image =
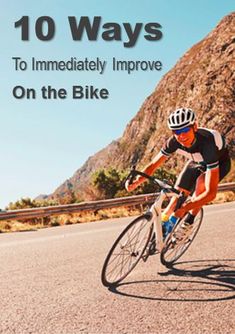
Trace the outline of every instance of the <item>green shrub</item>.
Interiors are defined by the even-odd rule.
[[[92,182],[95,187],[98,191],[101,197],[106,199],[110,198],[119,197],[123,197],[132,195],[137,194],[142,194],[155,192],[159,190],[151,181],[147,181],[140,185],[136,190],[131,193],[129,193],[125,190],[124,183],[128,173],[127,171],[119,171],[113,168],[107,169],[102,169],[95,172],[92,176]],[[163,168],[159,168],[154,174],[153,176],[161,180],[167,180],[168,183],[174,184],[176,180],[176,175],[173,173],[168,171]]]

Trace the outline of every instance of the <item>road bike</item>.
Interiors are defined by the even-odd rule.
[[[103,265],[101,279],[104,286],[114,286],[121,282],[135,267],[141,259],[146,262],[149,256],[155,254],[160,254],[161,263],[167,267],[169,267],[183,255],[192,243],[201,225],[203,217],[203,209],[200,210],[196,216],[192,225],[186,230],[184,220],[186,215],[176,223],[172,231],[164,239],[162,230],[161,215],[163,204],[167,197],[176,196],[181,199],[183,194],[165,181],[162,181],[137,170],[132,169],[128,177],[131,183],[138,174],[148,179],[156,185],[160,187],[160,192],[156,193],[156,197],[154,202],[146,213],[134,219],[121,233],[116,240],[108,253]],[[178,200],[178,209],[183,201]]]

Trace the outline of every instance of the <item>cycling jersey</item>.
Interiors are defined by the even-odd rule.
[[[169,156],[175,152],[185,156],[189,159],[196,162],[206,166],[206,170],[216,168],[220,165],[220,162],[225,160],[228,156],[228,151],[226,147],[224,139],[218,131],[204,128],[198,128],[195,134],[195,140],[191,147],[185,147],[178,142],[174,136],[170,137],[169,139],[162,148],[161,151],[165,156]]]

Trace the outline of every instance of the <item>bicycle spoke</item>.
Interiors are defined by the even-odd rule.
[[[136,233],[137,234],[138,232],[139,236],[141,232],[146,225],[145,223],[145,225],[138,229]],[[130,241],[132,241],[136,236],[135,234]],[[147,221],[147,223],[148,223],[148,222]],[[134,230],[134,229],[133,228],[133,230]]]
[[[107,272],[107,276],[110,276],[111,272],[112,273],[120,267],[120,270],[115,277],[113,278],[115,279],[120,276],[122,275],[123,269],[123,268],[126,264],[126,262],[127,264],[129,260],[131,264],[132,260],[133,257],[127,257],[125,261],[121,261],[122,259],[120,261],[110,272]],[[129,264],[128,269],[130,266]],[[118,275],[118,274],[119,273],[121,274]]]
[[[132,258],[131,254],[135,254],[133,253],[137,252],[137,249],[136,251],[134,247],[132,251],[131,249],[131,251],[125,248],[120,250],[122,251],[118,253],[113,253],[114,257],[110,262],[109,265],[110,265],[119,257],[125,255],[130,255],[130,259]],[[147,240],[147,238],[146,236],[144,240],[143,238],[141,242],[142,243],[143,243],[142,241]],[[132,245],[137,245],[138,241],[137,239],[137,241]]]
[[[113,283],[118,282],[126,276],[135,266],[139,262],[146,247],[150,239],[152,232],[152,227],[151,223],[148,218],[143,216],[138,218],[128,225],[127,227],[121,234],[114,244],[107,257],[105,261],[104,266],[102,272],[102,281],[104,285],[115,284]]]
[[[131,255],[128,257],[127,258],[125,262],[124,259],[124,252],[118,253],[114,259],[110,262],[110,265],[117,259],[120,254],[122,256],[121,259],[121,261],[119,258],[119,262],[116,263],[115,266],[111,271],[112,272],[108,272],[107,275],[110,275],[114,270],[118,269],[119,266],[121,266],[121,270],[120,275],[122,275],[124,266],[129,262],[129,264],[127,266],[127,271],[130,267],[132,263],[134,258],[139,255],[137,250],[132,249],[134,250],[130,253],[131,252],[126,253]],[[147,240],[146,236],[141,242],[144,240]],[[138,239],[135,243],[135,246],[138,242]],[[132,255],[132,254],[136,253],[136,256]]]
[[[179,225],[175,227],[175,228],[172,233],[171,240],[168,241],[164,247],[161,253],[161,261],[164,265],[168,265],[179,259],[184,253],[188,248],[194,239],[200,227],[203,215],[203,211],[200,211],[193,224],[191,227],[189,225],[189,230],[185,230],[185,225],[183,229],[182,225],[185,221],[181,221]]]

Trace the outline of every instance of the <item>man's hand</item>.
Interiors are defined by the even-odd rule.
[[[125,183],[125,187],[128,192],[130,192],[134,190],[136,188],[133,186],[134,184],[135,183],[129,184],[129,181],[128,179]]]
[[[130,192],[136,189],[141,182],[139,181],[140,179],[138,176],[137,179],[133,182],[130,184],[129,183],[130,180],[127,180],[125,183],[125,187],[128,192]]]
[[[143,170],[143,172],[149,175],[152,175],[157,168],[159,167],[166,161],[167,157],[161,152],[159,152],[156,156],[150,163],[150,164],[146,166]],[[140,176],[138,176],[132,184],[129,184],[129,180],[128,179],[125,183],[125,187],[128,192],[130,192],[134,190],[142,183],[146,180],[144,177]]]

